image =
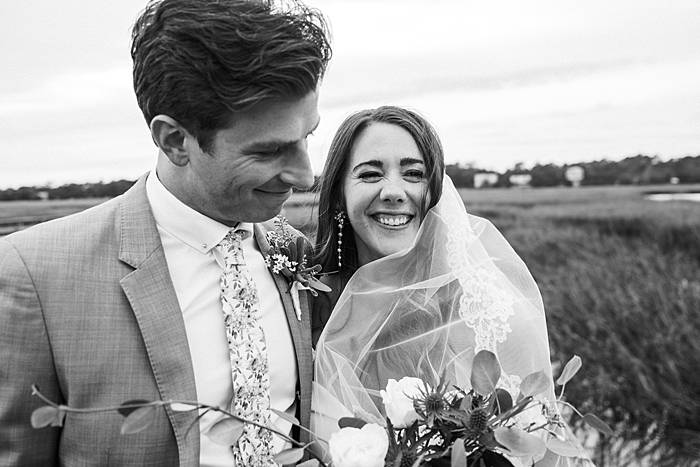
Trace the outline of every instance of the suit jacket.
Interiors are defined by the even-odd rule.
[[[119,434],[123,417],[115,412],[95,414],[68,414],[62,428],[33,429],[30,425],[31,411],[45,404],[30,393],[33,383],[52,400],[76,408],[117,406],[130,399],[160,400],[197,400],[194,377],[183,318],[173,289],[160,239],[147,197],[144,176],[125,194],[87,211],[43,224],[0,239],[0,449],[0,465],[104,465],[195,466],[199,464],[199,432],[195,413],[159,409],[151,427],[132,436]],[[302,321],[297,320],[285,278],[273,274],[282,299],[295,349],[298,372],[297,411],[303,425],[309,426],[312,370],[310,319],[306,294],[301,293]],[[262,252],[268,248],[264,233],[272,224],[255,224],[255,235]],[[301,441],[308,439],[302,431]]]

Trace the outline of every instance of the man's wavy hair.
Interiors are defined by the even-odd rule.
[[[215,132],[230,125],[236,113],[244,111],[263,101],[271,99],[301,98],[315,89],[324,72],[332,53],[327,25],[321,13],[295,0],[287,0],[282,5],[271,0],[151,0],[134,25],[132,35],[133,82],[138,103],[148,124],[156,115],[165,114],[176,120],[195,136],[203,150],[209,150]]]

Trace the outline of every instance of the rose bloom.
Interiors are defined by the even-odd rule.
[[[386,454],[388,450],[388,436],[384,428],[376,424],[366,424],[360,429],[352,427],[346,427],[331,435],[329,441],[329,449],[334,467],[384,467]]]
[[[419,416],[414,409],[413,398],[419,397],[424,384],[421,379],[412,377],[404,377],[397,382],[395,379],[389,379],[385,390],[381,390],[380,392],[385,408],[387,416],[395,428],[405,428],[409,426],[419,418]]]

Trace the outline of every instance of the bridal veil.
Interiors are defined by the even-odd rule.
[[[312,411],[312,430],[324,439],[337,428],[337,420],[342,416],[354,416],[384,425],[383,405],[379,392],[390,378],[398,380],[405,376],[419,377],[433,386],[442,375],[449,384],[469,390],[472,361],[475,354],[484,348],[496,354],[503,370],[498,386],[508,390],[515,400],[522,378],[542,369],[551,381],[550,352],[543,305],[538,288],[526,266],[505,239],[489,221],[466,213],[462,199],[449,178],[445,175],[441,199],[425,216],[412,247],[360,267],[345,287],[320,337],[315,353],[315,378]],[[554,402],[553,384],[542,397]]]

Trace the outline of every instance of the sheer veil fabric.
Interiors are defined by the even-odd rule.
[[[312,407],[312,431],[325,440],[338,429],[337,420],[344,416],[357,416],[367,421],[385,425],[383,407],[379,393],[391,378],[398,380],[405,376],[419,377],[433,386],[442,374],[449,383],[468,390],[473,357],[479,350],[486,349],[496,353],[504,373],[499,385],[517,397],[520,381],[530,373],[543,369],[551,381],[550,353],[543,304],[538,288],[525,265],[505,239],[488,220],[467,214],[462,199],[449,178],[445,175],[441,199],[426,215],[411,248],[367,264],[356,271],[341,294],[321,335],[316,349],[314,389]],[[553,384],[542,397],[554,402]]]

